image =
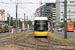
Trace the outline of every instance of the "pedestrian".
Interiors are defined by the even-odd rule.
[[[14,28],[14,32],[15,34],[15,30]]]

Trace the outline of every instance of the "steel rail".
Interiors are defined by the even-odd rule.
[[[36,41],[35,50],[37,50],[38,43],[38,39],[36,37]]]
[[[48,42],[52,45],[53,49],[56,50],[56,49],[53,44],[54,43],[50,42],[50,41],[47,37]]]

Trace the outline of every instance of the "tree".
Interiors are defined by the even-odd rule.
[[[17,24],[21,29],[22,27],[22,22],[19,20],[17,20]],[[17,28],[16,27],[16,20],[13,20],[13,27]]]
[[[32,21],[29,20],[28,22],[26,20],[25,22],[25,26],[27,29],[27,23],[28,23],[30,28],[32,25]],[[23,20],[23,22],[24,22],[24,21]]]
[[[10,26],[13,26],[13,17],[11,17],[10,20]],[[9,17],[7,17],[7,23],[9,26]]]
[[[18,25],[21,29],[22,27],[22,23],[19,19],[18,21],[18,22],[19,25]]]
[[[62,22],[60,26],[63,27],[64,27],[64,22]],[[73,22],[74,24],[74,28],[75,26],[75,21],[70,20],[70,22]]]
[[[13,27],[17,28],[16,27],[16,20],[13,20]]]
[[[31,27],[32,23],[32,21],[28,21],[29,26]]]
[[[71,19],[70,22],[73,22]]]
[[[75,21],[73,20],[74,21],[71,20],[69,21],[74,23],[74,28],[75,26]]]
[[[60,26],[63,27],[64,27],[64,22],[62,22]]]

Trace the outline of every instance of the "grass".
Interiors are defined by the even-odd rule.
[[[75,39],[70,37],[66,37],[68,38],[66,39],[63,37],[65,36],[57,33],[50,33],[50,35],[49,36],[53,38],[58,40],[67,41],[73,43],[75,43]]]
[[[50,33],[49,36],[60,41],[63,41],[63,44],[69,44],[71,47],[73,42],[75,45],[75,38],[67,37],[67,39],[64,38],[64,35],[63,35],[56,33]],[[74,44],[74,48],[75,50],[75,46]]]
[[[9,39],[10,38],[19,37],[27,33],[16,33],[14,34],[9,35],[11,36],[8,35],[0,36],[0,40]]]
[[[5,45],[7,46],[0,47],[0,50],[24,50],[24,48],[17,47],[9,45]]]
[[[27,33],[18,33],[12,34],[9,36],[10,35],[0,36],[0,41],[6,39],[13,38],[16,37],[14,38],[19,37],[20,37],[24,35],[25,36],[29,36],[28,35],[33,33],[31,31],[31,33],[25,32]],[[6,46],[0,47],[0,50],[24,50],[24,47],[20,47],[9,45],[4,45]],[[26,34],[27,35],[25,35],[25,34]]]

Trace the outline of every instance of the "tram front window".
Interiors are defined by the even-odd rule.
[[[46,21],[38,21],[40,22],[35,21],[34,28],[35,31],[47,31],[48,29],[48,22]]]

